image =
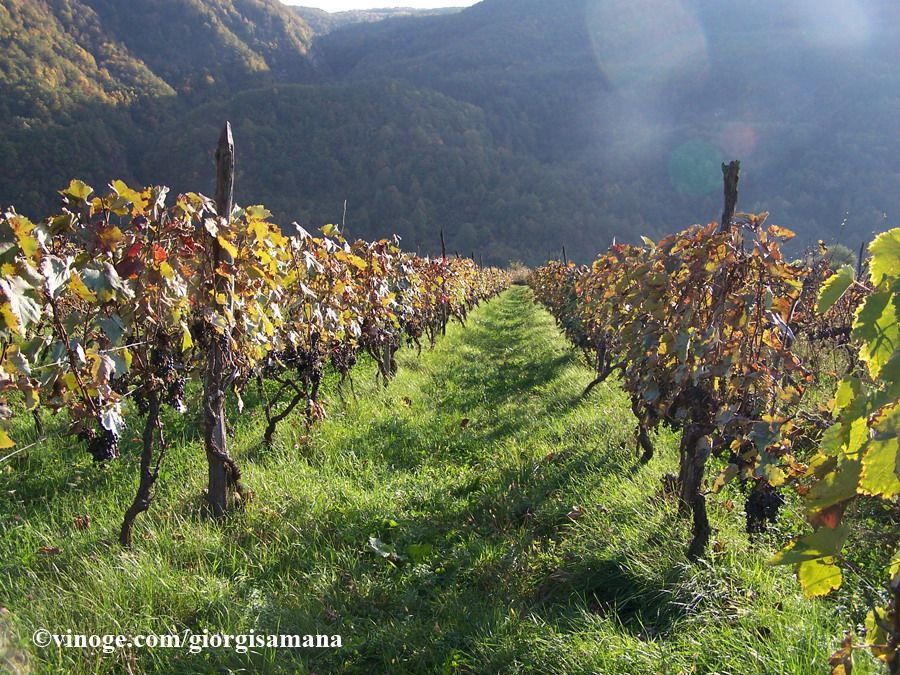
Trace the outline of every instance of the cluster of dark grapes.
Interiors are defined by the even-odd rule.
[[[226,336],[213,328],[208,322],[201,319],[196,319],[191,323],[190,330],[192,339],[196,348],[207,351],[214,343],[218,345],[220,349],[227,352],[230,347],[230,342]]]
[[[165,387],[164,400],[175,409],[181,411],[185,409],[184,399],[185,395],[185,384],[184,365],[180,357],[175,355],[171,341],[162,337],[151,353],[150,364],[153,370],[153,374],[163,382]],[[146,409],[146,399],[143,405]]]
[[[841,345],[848,344],[850,340],[851,330],[851,326],[838,326],[836,327],[829,327],[821,328],[813,332],[812,338],[815,340],[834,340],[836,344]]]
[[[305,383],[318,383],[321,379],[323,365],[316,348],[319,338],[318,334],[313,333],[310,349],[299,349],[292,345],[274,355],[274,358],[270,359],[266,369],[271,372],[276,373],[286,369],[294,370],[298,378]]]
[[[769,525],[776,522],[779,512],[784,503],[784,497],[773,487],[767,484],[759,486],[751,491],[746,500],[745,506],[746,518],[746,530],[748,534],[760,534],[765,532]]]
[[[409,349],[418,344],[423,335],[424,332],[420,322],[418,319],[411,319],[405,323],[404,327],[407,346]]]
[[[119,377],[115,377],[111,379],[109,384],[111,389],[118,394],[123,396],[128,393],[128,384],[127,379],[124,375]]]
[[[351,368],[357,364],[357,357],[356,350],[348,343],[341,343],[332,350],[331,357],[331,361],[332,365],[340,374],[344,375],[348,374]]]
[[[101,426],[99,429],[90,429],[84,430],[79,433],[79,438],[86,443],[87,450],[92,456],[95,462],[102,462],[109,461],[118,457],[118,436]]]

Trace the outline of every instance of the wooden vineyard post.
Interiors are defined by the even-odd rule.
[[[446,248],[443,229],[440,230],[441,254],[443,272],[441,285],[442,299],[441,324],[441,335],[445,337],[446,333],[447,324],[449,321],[449,302],[446,296],[446,281],[444,277],[447,270]]]
[[[722,218],[720,222],[719,231],[724,232],[731,226],[731,222],[734,216],[738,195],[738,185],[740,174],[740,161],[735,160],[727,164],[722,163],[722,169],[724,180],[724,199],[725,203]]]
[[[706,465],[712,451],[711,438],[707,435],[715,429],[713,411],[705,404],[696,404],[691,419],[682,432],[679,478],[680,500],[679,511],[684,515],[692,515],[692,538],[687,555],[690,560],[696,560],[704,554],[711,534],[707,511],[704,484]],[[740,162],[735,160],[722,165],[724,188],[724,209],[718,232],[723,233],[728,232],[732,225],[738,197],[738,185],[740,173]],[[713,285],[711,303],[713,310],[723,301],[724,290],[720,279]],[[714,400],[713,382],[709,379],[698,387],[698,393],[705,401]]]
[[[230,488],[240,477],[232,474],[237,469],[227,452],[227,438],[225,404],[226,373],[230,346],[230,331],[226,328],[224,336],[216,336],[209,348],[204,381],[204,436],[208,465],[208,498],[214,517],[221,517],[227,510]],[[232,212],[235,165],[234,147],[230,123],[226,123],[218,142],[216,154],[217,168],[216,204],[219,220],[227,222]],[[230,299],[229,279],[219,274],[220,265],[229,266],[234,262],[215,237],[210,236],[214,294],[223,293]]]

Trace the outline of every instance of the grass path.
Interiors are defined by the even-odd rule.
[[[549,316],[533,304],[526,289],[516,288],[474,312],[466,327],[453,326],[433,352],[402,353],[399,377],[384,391],[366,374],[356,375],[356,401],[330,404],[329,418],[306,440],[300,423],[283,426],[275,450],[261,450],[262,421],[258,410],[237,421],[234,448],[257,498],[221,525],[210,522],[202,511],[203,454],[192,423],[173,419],[175,444],[152,513],[138,521],[135,551],[124,552],[113,543],[123,504],[132,496],[135,452],[108,469],[92,467],[79,449],[51,443],[0,467],[0,581],[0,606],[7,606],[17,634],[27,637],[38,627],[89,633],[249,633],[342,634],[342,650],[260,650],[246,654],[215,648],[196,655],[174,650],[124,650],[108,656],[91,650],[37,649],[24,639],[33,672],[101,673],[306,672],[327,673],[688,673],[823,673],[842,626],[831,603],[803,601],[787,571],[764,565],[771,547],[751,548],[742,532],[739,510],[720,498],[711,509],[718,551],[709,562],[687,565],[683,552],[689,528],[675,517],[675,505],[659,495],[661,475],[675,466],[673,438],[658,438],[659,455],[648,467],[637,467],[629,407],[615,384],[603,384],[584,402],[577,398],[591,376],[570,351]],[[87,530],[75,527],[77,515],[91,516]],[[60,555],[40,555],[41,546],[59,546]]]

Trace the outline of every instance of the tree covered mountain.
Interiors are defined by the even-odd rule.
[[[267,203],[281,220],[313,227],[345,217],[350,231],[369,238],[398,231],[408,247],[434,252],[443,227],[450,249],[502,263],[515,257],[536,263],[565,245],[572,256],[585,260],[611,240],[660,235],[687,223],[718,218],[721,208],[721,161],[738,157],[743,161],[741,209],[771,211],[773,221],[797,229],[801,246],[821,238],[856,245],[900,213],[900,172],[896,168],[900,89],[900,10],[886,0],[739,3],[735,0],[488,0],[458,12],[392,16],[376,21],[363,13],[326,17],[264,0],[0,0],[0,201],[37,216],[53,207],[53,193],[75,175],[98,184],[117,177],[137,183],[168,183],[179,189],[212,189],[212,145],[225,118],[236,126],[239,201]]]

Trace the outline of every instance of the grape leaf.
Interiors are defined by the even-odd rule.
[[[48,255],[43,258],[40,268],[45,280],[47,291],[52,299],[56,299],[62,289],[68,281],[70,276],[70,266],[68,262],[57,257]]]
[[[881,496],[885,499],[893,499],[900,495],[900,477],[897,473],[898,459],[898,440],[897,435],[883,440],[875,439],[869,442],[862,459],[862,472],[860,477],[859,488],[859,493],[875,496]]]
[[[823,283],[818,295],[816,309],[817,313],[822,314],[826,312],[843,296],[846,291],[854,282],[854,271],[852,267],[845,265]]]
[[[841,586],[843,579],[841,569],[835,564],[833,556],[809,560],[805,560],[799,563],[797,567],[798,579],[806,597],[817,597],[825,595]]]
[[[87,199],[93,192],[92,188],[80,180],[75,179],[70,181],[70,185],[60,193],[64,196],[68,196],[80,201],[87,201]]]
[[[12,440],[4,429],[0,428],[0,450],[10,449],[16,445],[15,441]]]
[[[871,294],[859,309],[853,326],[852,337],[862,342],[859,354],[861,360],[865,362],[872,378],[877,379],[883,366],[888,363],[900,344],[900,328],[898,324],[896,306],[898,300],[897,295],[889,291]]]
[[[900,228],[894,228],[878,235],[868,248],[872,257],[869,265],[873,283],[878,287],[886,277],[893,278],[897,277],[900,266]]]
[[[0,279],[0,288],[6,296],[7,302],[4,306],[4,310],[8,306],[8,312],[4,311],[8,326],[17,334],[24,336],[24,331],[29,325],[38,321],[42,312],[41,306],[27,294],[34,289],[20,277],[14,276]],[[14,318],[14,324],[10,323],[10,317]]]
[[[797,564],[807,561],[830,557],[837,557],[849,533],[849,526],[841,525],[835,529],[823,527],[811,533],[791,542],[770,560],[770,564],[780,565],[787,564]]]

